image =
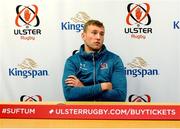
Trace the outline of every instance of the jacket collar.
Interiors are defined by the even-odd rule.
[[[101,50],[97,52],[92,52],[88,53],[84,51],[84,45],[85,44],[81,45],[80,50],[81,51],[79,51],[81,56],[86,59],[92,59],[94,57],[96,59],[97,59],[104,55],[107,51],[106,47],[104,46],[106,45],[103,45]]]

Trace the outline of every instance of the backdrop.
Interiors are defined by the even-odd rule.
[[[180,102],[180,22],[180,0],[151,0],[147,1],[139,0],[71,0],[45,0],[41,1],[33,0],[25,0],[21,1],[13,0],[1,0],[0,16],[0,101],[10,102],[27,101],[65,101],[63,93],[61,81],[65,60],[71,55],[74,50],[78,50],[82,43],[81,34],[84,23],[90,19],[97,19],[103,22],[106,30],[104,43],[110,51],[112,51],[120,56],[124,62],[127,79],[128,92],[126,102]]]

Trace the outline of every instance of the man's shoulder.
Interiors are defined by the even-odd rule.
[[[114,58],[118,58],[121,57],[117,54],[111,51],[107,51],[107,55]]]
[[[73,53],[69,58],[68,56],[67,60],[72,61],[73,61],[73,62],[78,60],[79,56],[79,52],[75,53]]]

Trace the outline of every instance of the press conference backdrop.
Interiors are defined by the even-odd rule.
[[[147,1],[139,0],[81,0],[45,0],[41,1],[33,0],[25,0],[21,1],[13,0],[1,0],[0,17],[0,101],[16,102],[19,101],[65,101],[61,81],[65,60],[71,55],[74,50],[78,50],[80,45],[83,44],[81,37],[81,33],[85,22],[91,19],[97,19],[103,22],[105,26],[105,40],[104,44],[107,46],[108,50],[112,51],[120,56],[124,62],[127,79],[127,102],[180,102],[180,0],[151,0]]]

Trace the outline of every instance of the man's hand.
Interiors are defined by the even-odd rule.
[[[69,86],[77,87],[81,87],[84,86],[82,82],[75,76],[73,75],[72,75],[68,76],[68,77],[65,81],[65,83]]]
[[[102,91],[111,90],[112,90],[112,83],[110,82],[103,82],[105,83],[101,83],[101,85]]]

